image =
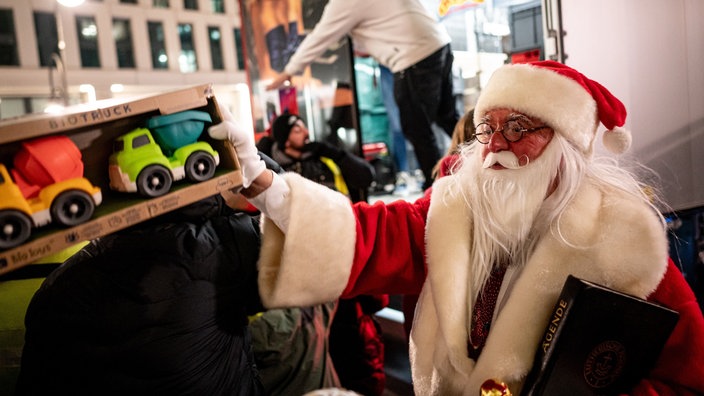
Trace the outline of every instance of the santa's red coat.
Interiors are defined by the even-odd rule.
[[[607,193],[589,185],[583,186],[561,220],[562,230],[583,249],[567,246],[554,236],[544,236],[523,269],[507,277],[511,287],[497,310],[485,349],[475,362],[466,355],[468,306],[467,301],[471,212],[464,201],[449,194],[452,176],[436,181],[433,192],[412,203],[401,201],[386,205],[350,204],[347,200],[294,175],[286,175],[286,181],[291,189],[290,226],[285,236],[270,221],[265,222],[260,267],[260,289],[263,300],[268,306],[303,305],[360,294],[409,294],[421,292],[411,338],[411,353],[414,388],[417,394],[477,394],[479,384],[488,378],[498,378],[520,387],[531,365],[535,350],[566,276],[572,274],[661,304],[680,312],[680,319],[652,372],[633,390],[632,395],[704,395],[704,320],[694,295],[679,271],[668,258],[666,234],[651,210],[613,191]]]

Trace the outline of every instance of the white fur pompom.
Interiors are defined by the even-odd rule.
[[[630,148],[632,141],[632,136],[630,132],[624,128],[620,127],[616,127],[611,130],[605,131],[603,137],[603,144],[606,149],[615,154],[621,154],[625,152]]]

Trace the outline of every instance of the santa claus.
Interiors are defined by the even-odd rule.
[[[640,183],[637,177],[613,160],[594,158],[594,144],[599,124],[605,125],[604,146],[620,154],[629,148],[631,135],[623,128],[627,110],[606,88],[571,68],[553,61],[505,66],[496,71],[481,94],[475,109],[476,140],[463,148],[451,175],[441,178],[418,201],[351,205],[344,196],[290,173],[282,177],[264,171],[249,133],[241,129],[225,111],[225,122],[211,127],[211,136],[230,139],[236,146],[243,172],[245,193],[266,216],[261,256],[259,282],[263,301],[270,306],[304,306],[360,294],[420,294],[410,339],[413,385],[417,395],[478,395],[481,384],[491,378],[507,384],[515,395],[521,390],[552,309],[569,274],[668,306],[680,313],[680,319],[652,371],[631,391],[631,395],[704,394],[704,319],[693,294],[678,269],[669,260],[665,226],[654,195]]]

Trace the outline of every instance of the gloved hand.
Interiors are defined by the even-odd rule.
[[[316,155],[329,158],[335,162],[337,162],[346,154],[345,151],[326,142],[311,142],[306,144],[303,151],[312,153]]]
[[[247,189],[259,175],[266,170],[266,165],[259,156],[254,140],[254,133],[243,128],[234,118],[228,109],[224,106],[219,104],[219,108],[220,112],[223,117],[223,121],[210,127],[207,131],[212,138],[222,140],[226,139],[230,141],[235,148],[240,165],[243,178],[243,187]]]

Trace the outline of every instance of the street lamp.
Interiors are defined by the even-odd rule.
[[[57,90],[54,82],[52,66],[49,69],[49,80],[51,87],[51,98],[54,99],[58,96],[60,97],[63,106],[68,106],[69,102],[68,87],[66,68],[66,57],[65,52],[66,44],[64,38],[64,30],[62,18],[60,10],[56,7],[55,12],[56,23],[57,29],[58,53],[53,53],[51,58],[60,76],[60,88]],[[56,0],[57,3],[65,7],[74,7],[82,4],[86,0]]]
[[[85,0],[57,0],[58,3],[64,6],[69,7],[74,7],[83,4]]]

